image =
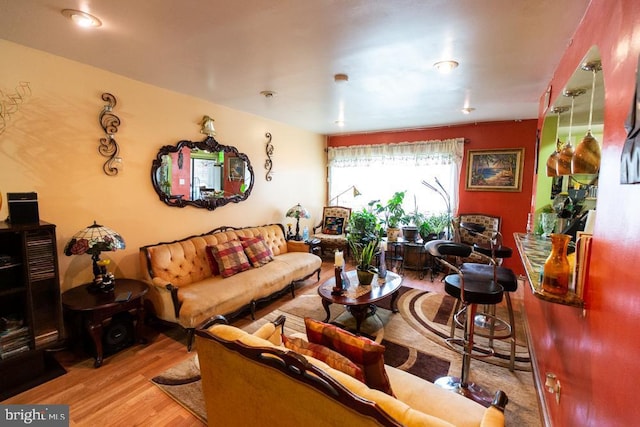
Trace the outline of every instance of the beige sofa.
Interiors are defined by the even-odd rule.
[[[282,346],[281,334],[284,317],[280,316],[275,322],[265,324],[253,334],[223,323],[226,319],[214,319],[196,330],[196,342],[202,380],[202,384],[209,425],[232,427],[258,424],[268,426],[290,427],[363,426],[504,426],[504,408],[508,399],[504,393],[498,392],[492,406],[487,408],[458,394],[442,389],[429,382],[401,370],[384,365],[395,397],[368,387],[362,382],[310,356],[303,356]]]
[[[150,286],[146,298],[150,303],[153,314],[161,320],[178,324],[188,330],[188,349],[191,349],[194,327],[215,315],[235,316],[249,308],[253,318],[256,304],[268,300],[289,290],[294,298],[294,283],[316,274],[319,279],[322,260],[308,251],[307,247],[296,242],[286,242],[283,225],[273,224],[257,227],[237,228],[223,227],[204,234],[172,242],[149,245],[140,248],[140,260],[143,276]],[[273,255],[273,260],[265,265],[243,271],[229,277],[214,274],[207,251],[207,246],[213,246],[235,240],[261,235]]]

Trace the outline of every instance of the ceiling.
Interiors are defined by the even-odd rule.
[[[143,82],[326,135],[396,129],[419,128],[488,121],[537,118],[539,101],[590,0],[325,0],[154,0],[138,1],[0,0],[0,35],[7,40],[103,69]],[[85,29],[74,26],[60,11],[66,8],[79,9],[94,14],[103,22],[101,28]],[[448,75],[440,75],[433,66],[436,61],[453,59],[461,64]],[[348,82],[335,83],[334,74],[347,73]],[[275,91],[275,95],[267,99],[260,91]],[[461,112],[463,107],[475,108],[469,115]],[[335,122],[344,119],[343,128]]]

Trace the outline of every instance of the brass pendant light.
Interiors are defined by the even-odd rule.
[[[574,107],[574,102],[576,97],[581,95],[587,92],[583,89],[574,89],[572,90],[565,90],[563,93],[564,96],[571,97],[569,132],[567,139],[558,156],[558,161],[556,171],[558,176],[566,175],[570,175],[572,172],[571,168],[573,155],[574,155],[574,149],[571,142],[572,136],[573,113]]]
[[[552,112],[557,114],[557,121],[555,143],[556,141],[556,149],[552,153],[547,160],[546,165],[546,176],[553,177],[557,176],[557,168],[559,153],[562,147],[562,143],[559,137],[560,117],[562,113],[568,110],[568,107],[561,107],[553,107]]]
[[[580,143],[576,147],[571,163],[572,174],[594,174],[598,173],[600,164],[601,154],[599,143],[593,136],[591,132],[593,112],[594,94],[595,90],[596,76],[597,72],[601,70],[601,62],[598,60],[590,62],[584,63],[581,68],[586,71],[590,71],[593,73],[589,119],[588,131]]]

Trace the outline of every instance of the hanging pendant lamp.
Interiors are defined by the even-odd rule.
[[[558,115],[557,121],[555,142],[556,144],[556,148],[551,154],[547,160],[546,165],[547,169],[546,173],[548,177],[553,177],[557,176],[557,168],[559,153],[562,147],[562,143],[559,137],[560,118],[560,114],[568,110],[568,107],[553,107],[552,112]]]
[[[572,133],[573,115],[575,98],[585,93],[585,89],[574,89],[572,90],[565,90],[563,93],[564,96],[571,97],[569,133],[566,141],[559,153],[557,167],[556,171],[558,176],[569,175],[572,173],[571,168],[572,159],[574,154],[574,149],[571,141],[572,137]]]
[[[601,150],[598,142],[593,136],[591,132],[592,124],[595,87],[597,72],[601,70],[601,62],[598,60],[583,64],[581,68],[586,71],[591,71],[593,75],[592,84],[588,131],[580,143],[576,146],[573,158],[571,164],[572,174],[596,174],[599,170],[601,155]]]

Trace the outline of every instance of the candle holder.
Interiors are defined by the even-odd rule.
[[[335,265],[334,267],[335,283],[331,293],[333,295],[342,295],[344,291],[343,281],[342,266],[340,265]]]

